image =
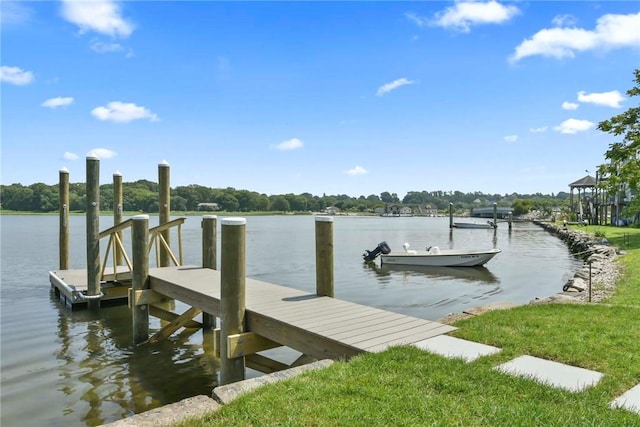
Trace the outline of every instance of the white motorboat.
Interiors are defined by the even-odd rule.
[[[493,229],[497,228],[497,224],[491,221],[487,221],[487,223],[469,222],[455,222],[453,223],[453,227],[457,228],[478,229]]]
[[[436,246],[432,246],[424,250],[411,250],[408,243],[403,244],[404,251],[391,251],[386,242],[382,242],[372,251],[366,251],[363,255],[364,260],[368,262],[372,261],[380,254],[381,265],[400,265],[423,266],[456,267],[473,267],[483,265],[489,261],[502,250],[496,248],[484,250],[448,249],[441,249]]]

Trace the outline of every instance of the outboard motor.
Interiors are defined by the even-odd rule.
[[[384,242],[379,243],[376,248],[371,251],[367,250],[365,252],[363,255],[363,258],[365,262],[369,262],[374,261],[377,256],[381,253],[386,254],[390,253],[391,251],[390,247],[387,245],[386,241],[382,241]]]

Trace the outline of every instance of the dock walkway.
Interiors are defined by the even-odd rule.
[[[246,307],[245,322],[246,330],[318,359],[330,359],[348,358],[364,352],[380,352],[393,345],[411,344],[452,331],[457,328],[445,324],[391,312],[334,298],[317,295],[287,287],[247,278],[246,283]],[[220,271],[197,267],[182,266],[149,269],[150,289],[218,317],[220,316]]]

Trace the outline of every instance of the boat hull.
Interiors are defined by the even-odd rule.
[[[438,254],[430,253],[426,251],[412,251],[416,253],[396,252],[381,255],[381,265],[401,265],[424,266],[457,267],[471,267],[484,265],[496,255],[502,251],[498,249],[493,249],[486,251],[470,251],[448,250],[440,250]]]
[[[489,223],[485,224],[481,223],[453,223],[453,226],[456,228],[478,229],[492,229],[496,228],[493,224]]]

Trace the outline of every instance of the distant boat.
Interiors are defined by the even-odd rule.
[[[500,249],[474,250],[439,249],[439,247],[435,246],[430,247],[425,250],[410,250],[408,243],[403,244],[404,251],[391,251],[386,242],[382,242],[372,251],[365,251],[363,258],[365,262],[371,262],[380,254],[381,265],[399,265],[422,266],[447,267],[470,267],[481,266],[488,262],[496,255],[502,251]]]
[[[465,222],[455,222],[453,223],[453,227],[457,228],[476,229],[493,229],[497,228],[497,223],[495,223],[491,221],[487,221],[487,223]]]

